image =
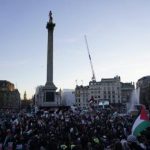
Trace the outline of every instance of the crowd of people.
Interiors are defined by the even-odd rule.
[[[66,110],[57,110],[53,112],[46,111],[46,113],[39,111],[34,114],[29,114],[22,112],[17,113],[8,111],[0,111],[0,150],[150,150],[150,130],[149,128],[141,133],[138,137],[131,135],[131,129],[135,118],[129,115],[121,116],[115,111],[111,108],[106,108],[108,109],[94,110],[83,111],[81,110],[74,110],[74,111],[70,109]]]

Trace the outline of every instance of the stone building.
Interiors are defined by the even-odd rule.
[[[75,91],[75,103],[78,107],[82,107],[83,109],[83,107],[87,108],[89,106],[89,102],[88,102],[90,98],[89,93],[89,86],[84,86],[80,85],[82,86],[76,86]]]
[[[146,76],[141,78],[137,81],[136,85],[137,86],[135,87],[140,89],[140,93],[139,96],[140,94],[139,102],[140,100],[140,104],[144,104],[147,108],[150,108],[150,76]]]
[[[89,107],[89,102],[92,97],[94,98],[94,105],[97,106],[102,102],[107,101],[112,105],[117,106],[120,104],[120,105],[125,102],[129,100],[128,99],[127,95],[130,96],[132,91],[134,88],[135,87],[131,85],[133,84],[126,83],[122,83],[119,76],[117,76],[113,78],[102,78],[100,82],[94,81],[90,81],[88,86],[76,86],[75,93],[76,105],[79,107],[85,108]]]
[[[20,94],[17,88],[16,90],[14,84],[8,81],[4,80],[0,80],[0,109],[19,109],[20,107]]]

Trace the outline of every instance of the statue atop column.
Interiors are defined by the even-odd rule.
[[[53,21],[52,12],[50,10],[49,15],[49,22],[52,23]]]

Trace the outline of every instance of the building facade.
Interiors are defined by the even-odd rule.
[[[85,108],[89,107],[89,102],[88,102],[90,98],[89,93],[89,86],[84,86],[80,85],[82,86],[76,86],[75,91],[75,103],[77,107],[80,107]]]
[[[144,104],[147,108],[150,108],[150,76],[146,76],[141,78],[137,81],[136,85],[137,86],[135,87],[140,89],[140,93],[138,94],[140,95],[139,98],[140,104]]]
[[[0,80],[0,109],[19,109],[20,107],[20,94],[17,88],[16,90],[14,84],[8,81],[4,80]]]
[[[89,107],[89,102],[92,97],[94,100],[94,105],[97,106],[102,102],[106,101],[110,103],[108,104],[115,105],[121,104],[124,102],[128,101],[129,96],[128,98],[127,96],[128,94],[131,95],[131,93],[134,88],[134,86],[133,86],[127,88],[127,86],[128,84],[123,83],[122,84],[119,76],[117,76],[113,78],[105,78],[100,80],[102,81],[98,82],[94,81],[90,81],[88,86],[76,86],[75,93],[76,105],[79,107],[85,108]],[[130,84],[132,85],[132,83]]]

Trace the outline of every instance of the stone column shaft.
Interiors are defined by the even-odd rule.
[[[48,28],[48,36],[47,51],[47,82],[48,84],[51,83],[49,84],[53,83],[53,30],[49,30]]]

